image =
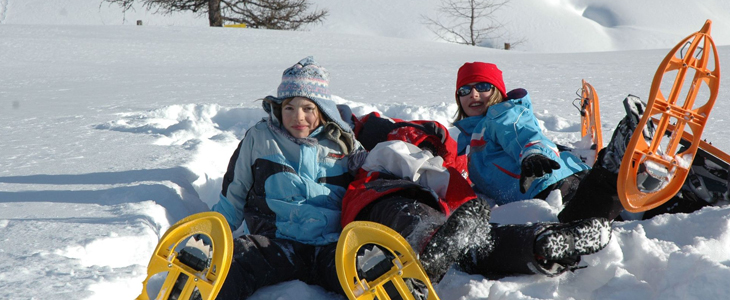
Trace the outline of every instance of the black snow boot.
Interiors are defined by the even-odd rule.
[[[606,219],[590,219],[567,224],[557,223],[539,223],[527,225],[505,225],[493,227],[494,250],[486,257],[481,257],[476,260],[474,272],[482,275],[489,279],[495,279],[518,274],[540,274],[550,276],[556,276],[566,271],[576,269],[582,255],[596,252],[606,246],[610,238],[611,232],[610,225]]]
[[[618,173],[628,145],[646,109],[646,105],[637,96],[628,95],[623,102],[626,113],[626,116],[619,122],[610,141],[605,149],[605,154],[601,159],[596,161],[608,170],[614,173]],[[669,170],[664,166],[654,163],[647,162],[641,163],[638,169],[636,186],[643,192],[654,192],[664,187],[671,177]],[[656,129],[653,122],[648,122],[641,132],[647,144],[651,144]],[[661,154],[662,148],[656,150]]]
[[[420,260],[432,282],[437,283],[452,265],[464,261],[472,252],[488,253],[491,249],[491,225],[489,224],[490,212],[489,204],[480,198],[476,198],[460,206],[452,213],[444,224],[436,232],[424,248],[420,255]]]
[[[609,221],[604,218],[594,218],[572,222],[565,224],[561,223],[549,225],[545,230],[538,235],[535,241],[534,248],[535,257],[540,266],[552,274],[559,274],[570,268],[575,266],[580,260],[580,256],[596,253],[607,245],[611,237],[611,226]]]
[[[613,173],[618,173],[624,155],[627,147],[637,126],[641,119],[643,114],[646,109],[646,105],[637,97],[633,95],[629,95],[622,101],[627,115],[619,122],[606,148],[606,152],[604,156],[596,160],[596,163],[600,164]],[[655,127],[653,122],[648,122],[645,128],[642,129],[642,133],[647,143],[650,143],[655,133]]]

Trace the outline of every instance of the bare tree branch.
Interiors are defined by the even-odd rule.
[[[504,26],[495,19],[495,12],[507,4],[511,0],[442,0],[439,10],[440,14],[438,18],[432,18],[427,16],[423,16],[424,22],[429,28],[435,34],[440,38],[449,42],[470,45],[479,45],[490,39],[494,39],[502,36],[505,34],[500,32]]]
[[[170,14],[175,12],[188,11],[200,14],[209,14],[210,26],[221,26],[224,21],[234,23],[243,23],[253,27],[262,27],[271,29],[296,30],[307,24],[323,22],[328,14],[326,9],[310,11],[310,4],[308,0],[101,0],[105,2],[119,5],[125,12],[131,8],[135,1],[140,2],[148,10],[162,14]]]
[[[328,14],[328,10],[321,10],[309,12],[310,3],[306,0],[259,0],[255,1],[229,0],[220,0],[226,5],[223,9],[223,14],[227,20],[242,23],[246,23],[258,27],[264,27],[272,29],[279,29],[294,30],[298,29],[303,25],[311,23],[321,23]]]

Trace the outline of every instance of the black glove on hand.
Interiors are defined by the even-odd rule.
[[[552,173],[556,169],[560,169],[560,164],[557,162],[541,154],[533,154],[524,159],[521,165],[520,188],[521,193],[525,193],[535,179],[544,176],[545,174]]]

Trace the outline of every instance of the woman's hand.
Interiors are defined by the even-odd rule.
[[[520,188],[521,193],[525,193],[535,179],[544,176],[545,174],[552,173],[556,169],[560,169],[560,164],[557,162],[541,154],[533,154],[524,159],[521,165]]]

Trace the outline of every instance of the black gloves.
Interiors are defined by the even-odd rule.
[[[520,188],[521,193],[525,193],[535,179],[541,177],[548,173],[552,173],[556,169],[560,169],[560,164],[557,162],[541,154],[533,154],[524,159],[521,165]]]

